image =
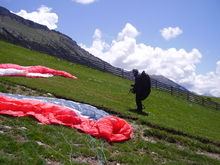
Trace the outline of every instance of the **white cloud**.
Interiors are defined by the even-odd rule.
[[[101,39],[102,35],[101,31],[98,29],[96,29],[93,36],[93,43],[91,47],[90,49],[89,47],[89,51],[90,53],[93,52],[93,55],[102,54],[103,54],[104,51],[107,50],[107,52],[110,46]],[[86,47],[86,45],[81,44],[81,47]]]
[[[176,27],[174,28],[170,27],[168,28],[162,28],[164,29],[160,30],[161,34],[165,40],[169,40],[176,37],[182,33],[184,32],[180,29],[178,28],[180,27]]]
[[[196,68],[195,64],[200,62],[201,57],[202,59],[202,54],[195,48],[188,52],[186,50],[182,49],[177,50],[176,48],[172,48],[165,50],[161,48],[148,46],[142,43],[138,44],[135,38],[140,34],[135,27],[128,23],[124,27],[121,32],[118,33],[117,40],[112,40],[111,44],[107,44],[106,42],[102,40],[102,34],[100,30],[96,28],[93,38],[93,43],[91,47],[86,46],[81,44],[81,46],[92,54],[98,57],[115,66],[122,68],[126,70],[131,70],[134,68],[138,68],[140,71],[145,70],[148,74],[162,75],[170,79],[171,79],[189,89],[200,94],[209,93],[215,96],[220,96],[220,60],[217,65],[216,73],[211,72],[204,75],[196,75]]]
[[[96,1],[99,1],[97,0],[71,0],[74,1],[78,3],[84,4],[88,4],[92,3]]]
[[[124,26],[126,27],[122,30],[123,31],[119,33],[118,36],[118,40],[123,40],[125,36],[126,37],[134,38],[140,34],[134,26],[129,23],[128,23]]]
[[[38,11],[30,12],[32,13],[28,13],[24,10],[19,11],[21,12],[15,13],[16,14],[26,19],[28,19],[40,24],[45,25],[50,29],[54,29],[57,28],[56,22],[57,24],[58,20],[58,17],[56,13],[53,13],[49,12],[53,9],[42,5],[39,9],[38,7]]]
[[[220,81],[220,75],[216,75],[214,72],[210,72],[205,75],[198,75],[196,76],[194,81],[194,85],[191,89],[199,94],[212,94],[214,96],[220,97],[220,85],[219,87]]]

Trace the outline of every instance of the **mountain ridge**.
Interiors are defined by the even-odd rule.
[[[102,70],[106,70],[107,67],[110,73],[119,72],[124,69],[115,67],[99,58],[91,54],[79,46],[76,41],[75,41],[68,36],[59,32],[55,30],[50,30],[47,26],[36,23],[30,20],[25,19],[15,14],[10,12],[9,10],[5,8],[0,6],[0,40],[11,43],[17,45],[39,52],[43,53],[66,60],[72,62],[88,66],[92,66],[95,69]],[[159,75],[149,75],[154,79],[163,83],[165,83],[174,87],[179,88],[187,92],[191,93],[190,91],[171,80],[163,76]],[[133,80],[133,78],[129,71],[123,71],[124,76],[129,79]],[[105,68],[99,64],[102,63]]]

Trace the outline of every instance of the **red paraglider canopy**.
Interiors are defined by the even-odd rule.
[[[0,64],[0,76],[16,76],[33,77],[52,77],[54,75],[64,76],[70,78],[76,79],[78,78],[64,71],[55,70],[47,67],[38,65],[39,66],[30,66],[26,67],[14,64]]]
[[[72,127],[83,131],[88,134],[104,139],[108,141],[120,141],[125,140],[131,138],[132,133],[132,129],[130,125],[124,120],[116,117],[108,116],[103,117],[96,121],[91,120],[82,116],[83,115],[79,116],[74,110],[64,106],[57,105],[52,103],[44,102],[36,100],[28,99],[16,99],[8,96],[0,95],[0,114],[4,114],[16,116],[33,116],[37,119],[42,123],[50,124],[54,123]]]

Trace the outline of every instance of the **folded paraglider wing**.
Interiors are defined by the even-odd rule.
[[[33,77],[52,77],[54,75],[64,76],[70,78],[76,79],[78,78],[64,71],[55,70],[47,67],[38,65],[39,66],[30,66],[26,67],[14,64],[0,64],[0,76],[16,76]]]
[[[70,101],[68,101],[61,99],[57,99],[51,98],[49,99],[45,97],[31,97],[19,95],[15,95],[0,93],[0,114],[4,114],[16,116],[33,116],[42,123],[50,124],[54,123],[72,127],[83,131],[88,134],[92,135],[99,138],[102,138],[108,141],[120,141],[125,140],[131,138],[132,133],[132,129],[130,125],[124,120],[116,117],[111,116],[105,112],[94,107],[89,105],[89,106],[80,105],[79,103],[74,104]],[[96,112],[98,117],[90,119],[90,115],[96,116]],[[86,108],[88,113],[83,112]],[[63,104],[64,106],[60,105]]]

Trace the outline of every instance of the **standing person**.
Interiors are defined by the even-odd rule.
[[[144,71],[140,74],[139,75],[138,69],[133,69],[132,71],[135,78],[135,83],[132,85],[131,86],[133,87],[132,92],[136,94],[136,100],[137,110],[138,112],[142,112],[143,108],[142,103],[142,101],[148,97],[151,91],[151,83],[149,75],[144,72]]]

